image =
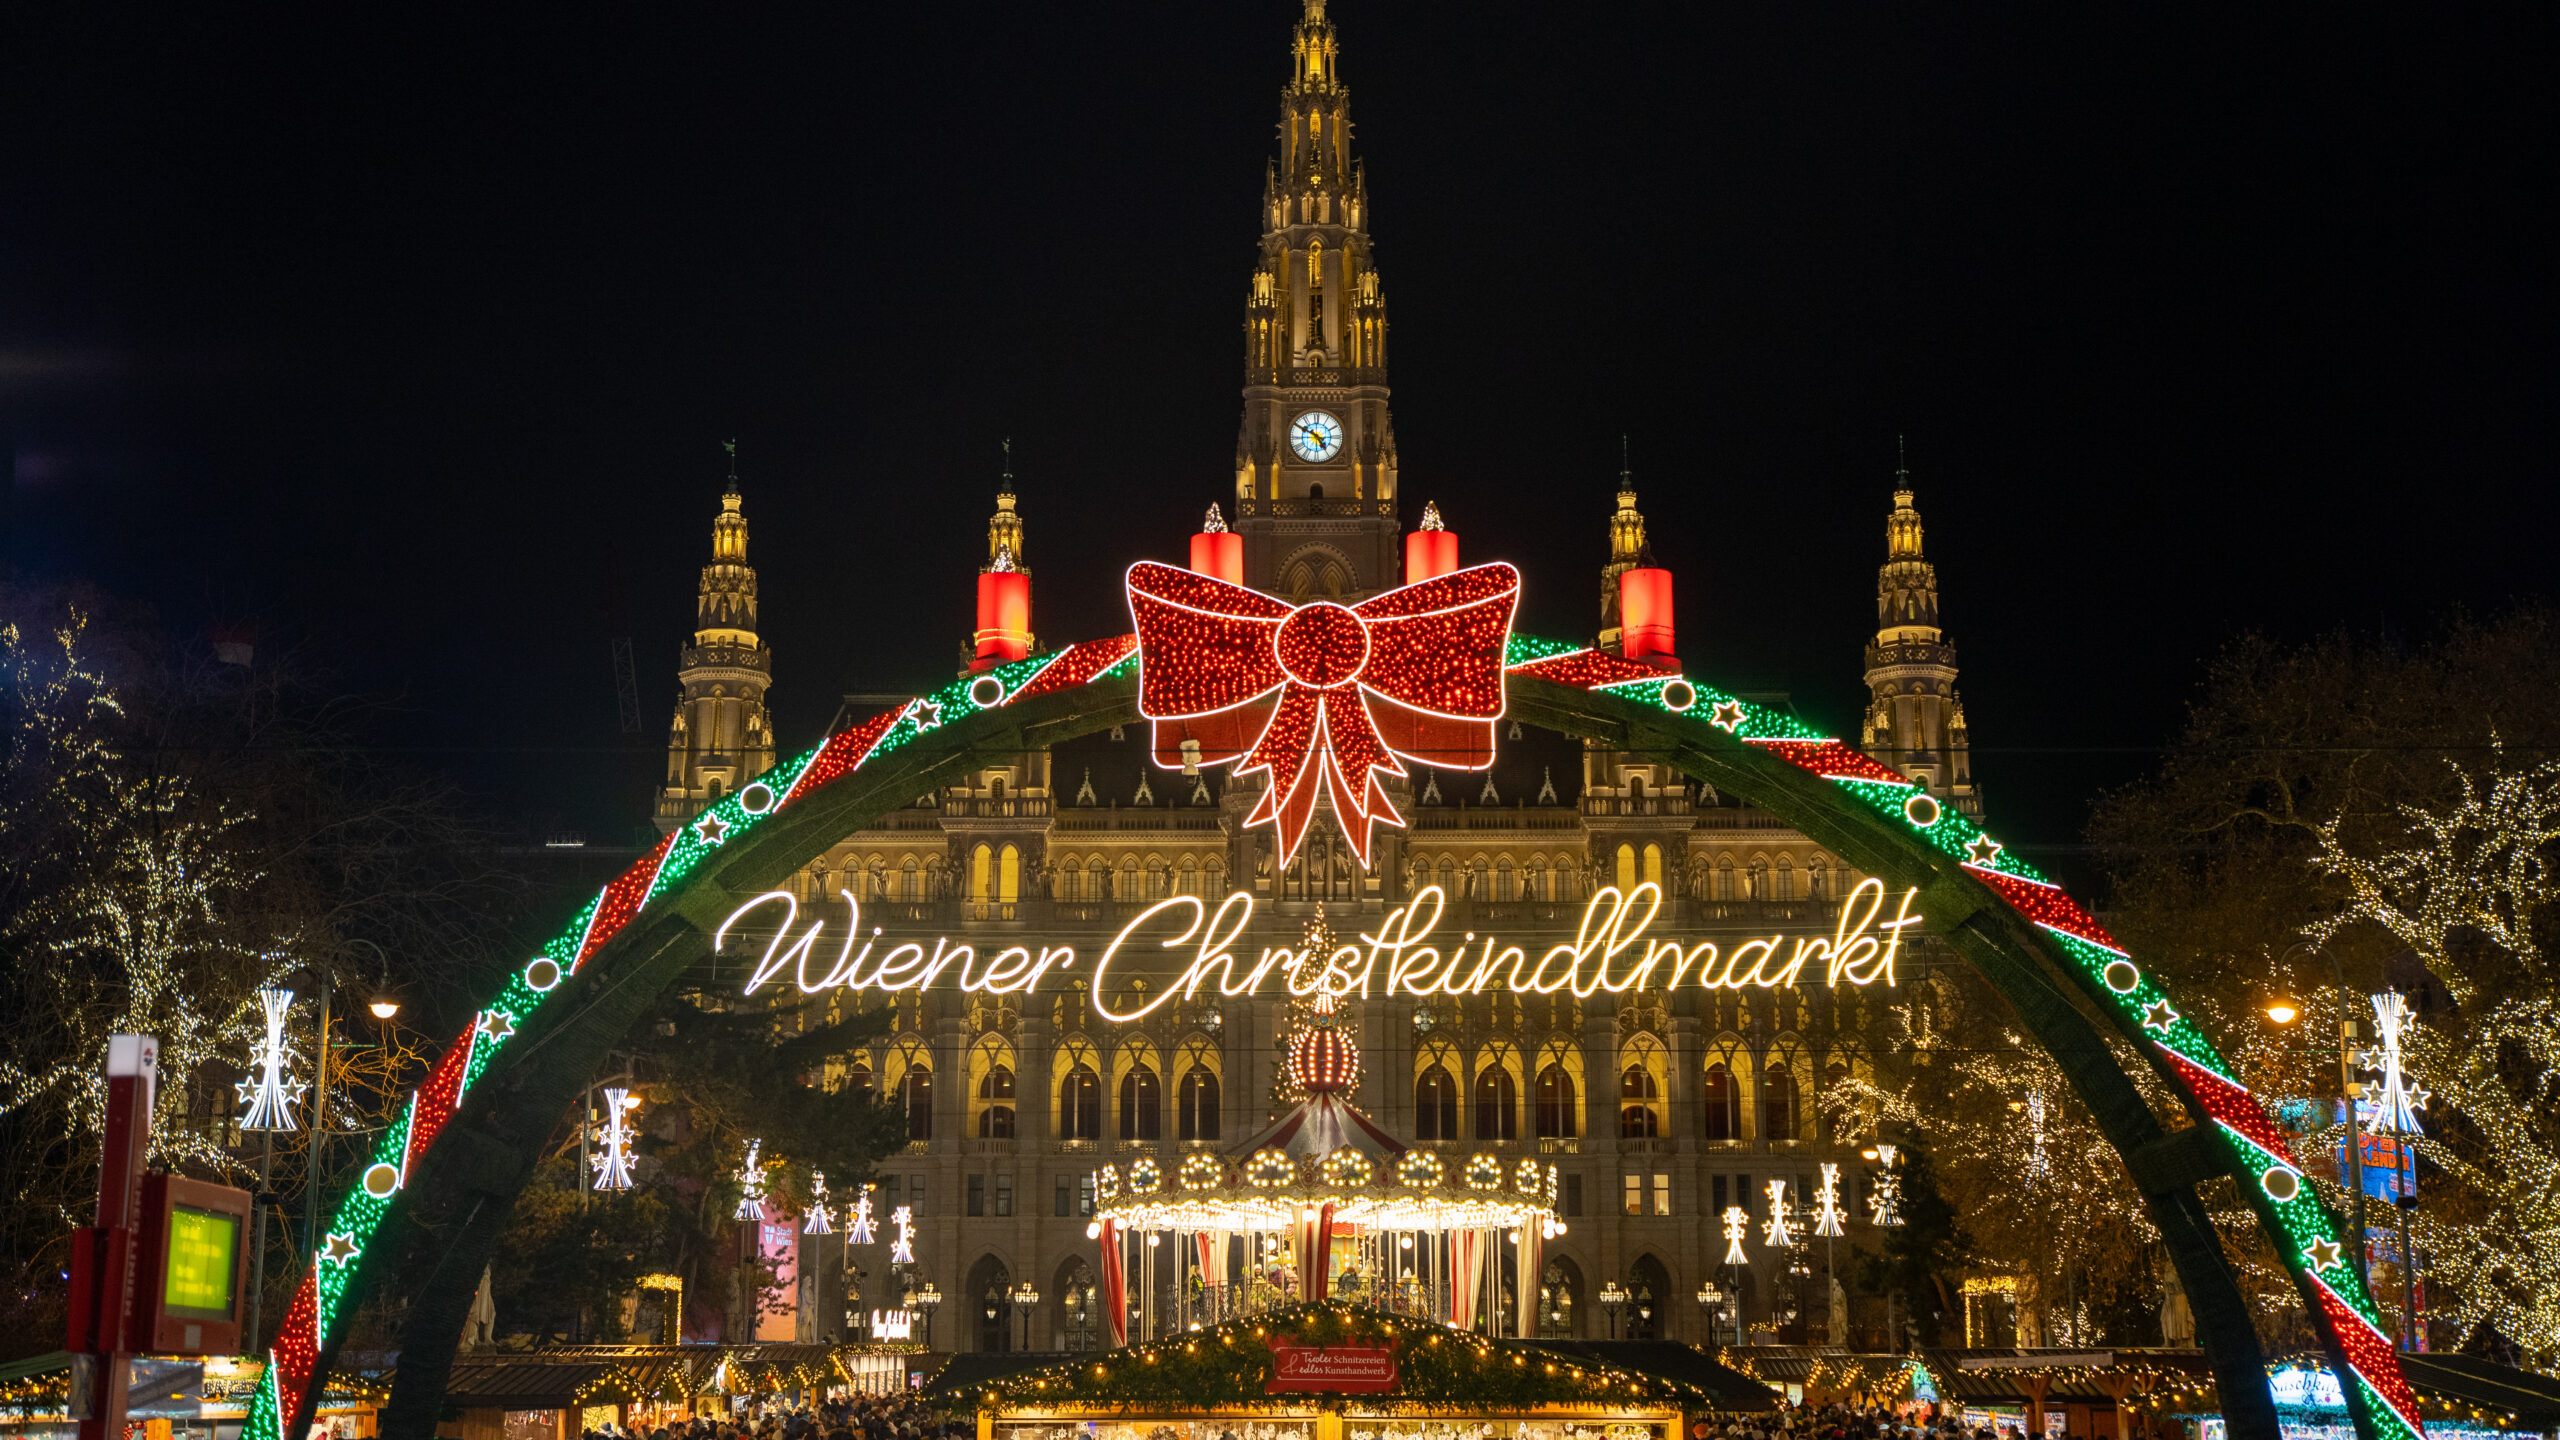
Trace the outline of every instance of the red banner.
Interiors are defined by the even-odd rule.
[[[1272,1336],[1267,1340],[1275,1364],[1265,1393],[1301,1392],[1374,1393],[1394,1390],[1399,1379],[1395,1346],[1309,1345],[1287,1337]]]

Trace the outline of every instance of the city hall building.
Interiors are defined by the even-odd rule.
[[[1655,883],[1667,898],[1649,933],[1739,946],[1759,937],[1829,935],[1863,877],[1779,820],[1646,759],[1503,720],[1490,770],[1416,770],[1388,790],[1406,828],[1380,827],[1365,867],[1327,810],[1284,866],[1270,826],[1245,823],[1265,781],[1157,766],[1138,728],[1009,756],[839,842],[790,883],[804,913],[843,926],[843,891],[889,939],[955,937],[988,954],[1007,945],[1070,944],[1089,957],[1160,899],[1248,892],[1256,907],[1239,955],[1296,944],[1317,908],[1348,942],[1435,885],[1447,898],[1438,936],[1497,932],[1532,955],[1574,937],[1595,891]],[[1887,1006],[1929,974],[1937,952],[1913,930],[1899,965],[1900,985],[1534,994],[1354,998],[1361,1110],[1407,1147],[1553,1164],[1566,1232],[1545,1247],[1535,1311],[1542,1334],[1707,1339],[1702,1283],[1730,1292],[1720,1332],[1837,1340],[1819,1242],[1785,1253],[1762,1244],[1772,1180],[1810,1201],[1826,1161],[1840,1166],[1852,1241],[1867,1241],[1868,1131],[1826,1119],[1825,1099],[1847,1080],[1876,1077]],[[887,1242],[812,1252],[802,1270],[799,1338],[828,1339],[929,1281],[944,1299],[927,1323],[936,1349],[1007,1349],[1024,1343],[1011,1292],[1029,1282],[1031,1348],[1098,1346],[1093,1174],[1150,1158],[1169,1176],[1192,1151],[1222,1154],[1273,1116],[1285,988],[1233,999],[1205,989],[1122,1023],[1096,1013],[1081,969],[1022,996],[964,995],[952,987],[895,995],[895,1035],[830,1067],[829,1083],[867,1086],[906,1113],[909,1144],[881,1164],[875,1210],[912,1207],[917,1263],[892,1276]],[[1259,258],[1246,278],[1241,406],[1232,478],[1202,530],[1238,557],[1244,584],[1287,600],[1358,600],[1404,584],[1413,532],[1439,528],[1399,494],[1384,285],[1372,258],[1365,174],[1350,150],[1348,102],[1325,0],[1309,0],[1291,45],[1278,155],[1266,173]],[[762,638],[745,509],[734,482],[715,519],[693,643],[685,649],[657,823],[671,830],[772,765],[774,657]],[[1890,491],[1859,745],[1951,806],[1979,813],[1957,674],[1906,473]],[[1030,649],[1027,579],[1038,552],[1007,475],[988,525],[976,653],[1007,656]],[[1615,508],[1588,515],[1599,601],[1589,637],[1608,650],[1633,644],[1619,577],[1652,564],[1633,478],[1622,473]],[[1724,1214],[1748,1210],[1747,1263],[1728,1265]],[[1598,1302],[1611,1285],[1629,1297],[1613,1317]],[[1167,493],[1168,512],[1211,497]]]

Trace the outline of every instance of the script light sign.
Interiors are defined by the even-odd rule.
[[[1394,1390],[1399,1379],[1395,1346],[1306,1345],[1293,1337],[1274,1336],[1267,1339],[1274,1365],[1265,1393],[1376,1393]]]

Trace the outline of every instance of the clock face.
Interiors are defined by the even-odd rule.
[[[1321,463],[1334,457],[1341,449],[1344,437],[1342,424],[1336,417],[1321,411],[1311,411],[1299,417],[1291,426],[1289,437],[1291,448],[1300,458],[1313,463]]]

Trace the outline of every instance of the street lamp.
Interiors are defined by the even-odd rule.
[[[2265,1012],[2269,1020],[2279,1025],[2289,1024],[2301,1014],[2301,1007],[2295,1000],[2285,996],[2280,996],[2269,1001],[2265,1007]]]
[[[930,1350],[930,1334],[934,1309],[942,1302],[942,1297],[937,1287],[928,1282],[920,1288],[909,1292],[908,1299],[910,1306],[922,1313],[924,1334],[923,1341],[926,1349]]]
[[[1717,1328],[1715,1318],[1725,1298],[1723,1291],[1711,1279],[1701,1284],[1695,1295],[1701,1314],[1701,1338],[1713,1339]]]
[[[1629,1300],[1629,1295],[1613,1278],[1605,1282],[1597,1297],[1609,1317],[1610,1337],[1613,1341],[1617,1339],[1618,1315],[1620,1310]]]
[[[2352,1264],[2355,1275],[2369,1284],[2369,1257],[2367,1249],[2366,1196],[2362,1162],[2362,1127],[2359,1103],[2364,1087],[2355,1076],[2355,1045],[2362,1037],[2362,1028],[2350,1002],[2348,1016],[2338,1021],[2338,1088],[2345,1107],[2346,1137],[2344,1145],[2349,1193]],[[2277,960],[2280,969],[2296,951],[2305,950],[2328,960],[2336,988],[2352,998],[2356,994],[2347,987],[2338,957],[2306,941],[2289,946]],[[2283,1025],[2303,1012],[2290,998],[2278,998],[2265,1007],[2269,1019]]]
[[[1018,1284],[1011,1293],[1011,1300],[1021,1318],[1022,1326],[1022,1349],[1026,1351],[1030,1349],[1033,1310],[1041,1301],[1041,1294],[1027,1280]]]

